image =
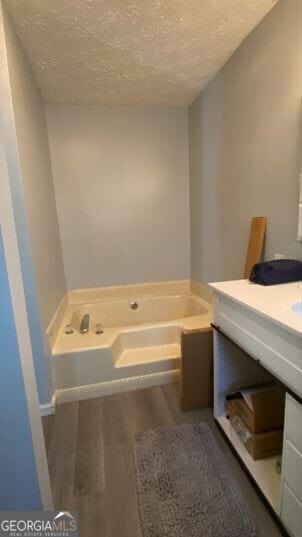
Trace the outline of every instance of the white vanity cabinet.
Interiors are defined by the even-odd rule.
[[[287,393],[286,400],[284,434],[282,462],[280,512],[280,517],[289,533],[295,537],[302,535],[302,405]]]
[[[214,416],[269,503],[281,520],[291,537],[301,537],[302,533],[302,317],[299,304],[302,303],[302,289],[297,283],[266,287],[260,286],[245,280],[210,284],[214,295],[214,358]],[[277,457],[254,461],[241,442],[225,415],[225,394],[239,386],[258,384],[271,380],[273,376],[282,382],[286,390],[285,417],[281,475],[276,472]]]

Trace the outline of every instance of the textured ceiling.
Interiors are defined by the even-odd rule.
[[[227,60],[242,41],[274,5],[277,0],[48,0],[6,0],[5,4],[13,19],[16,30],[31,64],[45,101],[51,103],[156,104],[185,105],[190,103]]]

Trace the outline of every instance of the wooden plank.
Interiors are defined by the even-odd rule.
[[[155,386],[153,387],[136,391],[131,393],[131,399],[128,393],[128,412],[131,417],[131,419],[135,428],[135,433],[147,429],[153,429],[169,425],[174,425],[175,423],[169,406],[160,386]],[[131,436],[130,441],[134,440],[134,435]]]
[[[48,455],[50,444],[52,433],[55,415],[48,415],[43,417],[42,418],[42,423],[44,436],[45,446],[47,454]]]
[[[181,373],[180,398],[182,410],[189,410],[195,408],[203,408],[212,406],[213,402],[213,348],[212,327],[188,331],[183,331],[181,339],[181,354],[182,358]]]
[[[79,403],[79,413],[75,469],[74,490],[74,497],[105,491],[104,453],[102,425],[103,421],[102,408],[102,398],[96,398],[98,399],[84,400]]]
[[[244,272],[244,278],[247,279],[249,278],[254,264],[259,263],[262,259],[262,255],[265,237],[267,222],[267,217],[253,217],[251,223],[249,242],[247,251],[245,267]]]
[[[95,494],[80,496],[78,498],[79,533],[80,537],[111,537],[109,525],[110,520],[107,513],[106,496],[102,493],[95,493]]]
[[[142,537],[141,527],[139,517],[136,490],[134,466],[134,438],[130,442],[124,445],[114,446],[106,446],[105,450],[106,472],[106,493],[103,499],[106,516],[106,529],[108,533],[108,537]],[[100,533],[100,537],[104,534]]]
[[[133,437],[136,431],[136,427],[134,422],[132,413],[129,409],[129,405],[134,397],[129,396],[129,392],[125,392],[103,397],[103,414],[104,418],[103,427],[103,434],[104,446],[112,446],[123,445],[128,442],[129,437]]]
[[[55,509],[66,510],[71,510],[76,508],[76,503],[73,492],[76,446],[77,436],[78,410],[78,402],[57,405],[49,449],[48,458],[54,505]]]

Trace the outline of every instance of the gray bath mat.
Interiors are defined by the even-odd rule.
[[[257,532],[239,488],[220,450],[212,433],[205,423],[170,427],[137,433],[135,445],[135,468],[139,510],[144,537],[255,537]]]

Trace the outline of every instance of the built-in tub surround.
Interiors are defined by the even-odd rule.
[[[178,282],[170,282],[85,290],[70,292],[53,323],[49,333],[52,346],[52,355],[57,401],[65,401],[91,397],[97,395],[168,382],[177,376],[180,365],[180,339],[182,330],[208,326],[211,321],[211,305],[200,296],[191,292],[191,282],[186,280]],[[89,333],[81,333],[81,324],[84,316],[89,316]],[[66,333],[66,328],[70,324],[72,328],[71,333]]]

